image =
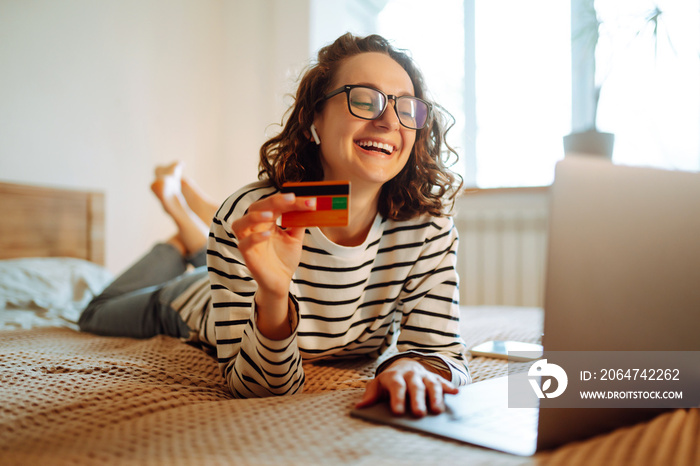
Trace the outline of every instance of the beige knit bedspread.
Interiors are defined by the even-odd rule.
[[[305,364],[307,380],[304,394],[290,397],[241,400],[231,399],[214,360],[197,349],[165,336],[144,340],[99,337],[64,328],[33,329],[0,333],[0,465],[66,464],[87,465],[112,464],[249,464],[253,465],[312,464],[350,465],[549,464],[577,465],[618,464],[700,464],[700,416],[697,410],[676,410],[646,423],[623,429],[530,458],[522,458],[425,435],[373,424],[349,416],[349,411],[361,395],[366,382],[371,379],[376,363],[365,360]],[[462,327],[468,346],[490,339],[516,339],[535,342],[541,331],[541,312],[536,309],[500,308],[469,308],[464,311]],[[494,359],[474,358],[470,365],[475,382],[506,373],[506,363]]]

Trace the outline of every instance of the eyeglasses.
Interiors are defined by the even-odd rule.
[[[402,96],[388,95],[381,91],[373,88],[361,85],[345,85],[325,95],[323,101],[344,92],[347,98],[348,109],[353,116],[367,120],[375,120],[382,116],[388,105],[389,100],[394,100],[394,109],[401,125],[407,128],[417,130],[426,126],[431,113],[432,105],[422,99],[412,96]]]

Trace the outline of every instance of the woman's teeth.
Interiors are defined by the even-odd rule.
[[[394,147],[392,145],[378,142],[376,141],[359,141],[357,144],[362,147],[373,150],[377,150],[389,155],[394,151]]]

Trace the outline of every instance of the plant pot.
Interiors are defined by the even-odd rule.
[[[614,134],[591,130],[583,132],[577,133],[572,133],[563,137],[564,150],[566,156],[575,155],[582,155],[600,157],[610,160],[612,160],[613,147],[614,143]]]

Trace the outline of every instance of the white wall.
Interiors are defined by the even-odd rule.
[[[222,199],[238,187],[257,178],[258,150],[269,124],[279,122],[285,105],[281,96],[290,88],[288,69],[298,71],[308,60],[309,0],[17,0],[0,0],[0,180],[105,191],[107,206],[107,266],[116,273],[133,261],[153,243],[174,233],[174,228],[149,190],[154,166],[174,160],[185,160],[187,172],[216,197]]]

